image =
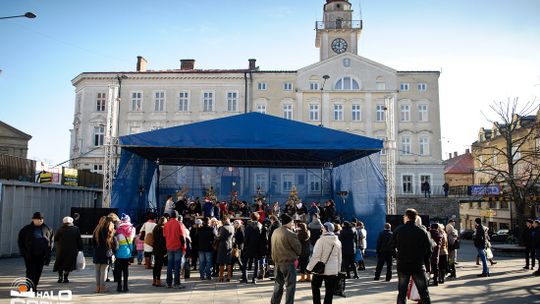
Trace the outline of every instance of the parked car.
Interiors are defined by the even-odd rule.
[[[470,229],[462,229],[460,233],[460,237],[461,239],[472,240],[474,232],[474,230]]]
[[[497,231],[497,232],[490,235],[490,241],[493,242],[507,242],[508,240],[511,236],[509,234],[509,230],[507,229],[501,229]]]

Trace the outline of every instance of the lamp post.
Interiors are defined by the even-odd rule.
[[[37,17],[37,15],[31,12],[26,12],[25,14],[21,15],[12,16],[0,17],[0,19],[4,19],[19,18],[23,17],[27,18],[32,19]]]
[[[331,77],[328,75],[323,75],[322,78],[323,78],[323,82],[320,91],[321,89],[321,100],[320,117],[320,127],[323,127],[323,92],[326,81]]]

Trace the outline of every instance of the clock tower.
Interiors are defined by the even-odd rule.
[[[362,20],[353,20],[353,12],[351,3],[346,0],[326,0],[324,7],[324,12],[323,21],[316,21],[316,47],[320,49],[320,60],[322,61],[328,58],[347,52],[358,54],[358,41],[362,28]]]

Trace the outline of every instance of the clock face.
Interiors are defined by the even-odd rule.
[[[341,38],[337,38],[333,40],[331,46],[333,51],[336,53],[340,54],[346,51],[348,46],[347,42],[343,39]]]

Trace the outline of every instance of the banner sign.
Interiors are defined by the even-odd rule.
[[[64,168],[64,174],[63,179],[64,179],[63,183],[64,185],[73,186],[78,186],[78,169]]]
[[[500,191],[499,186],[495,186],[477,185],[472,185],[471,188],[471,195],[499,195]]]

